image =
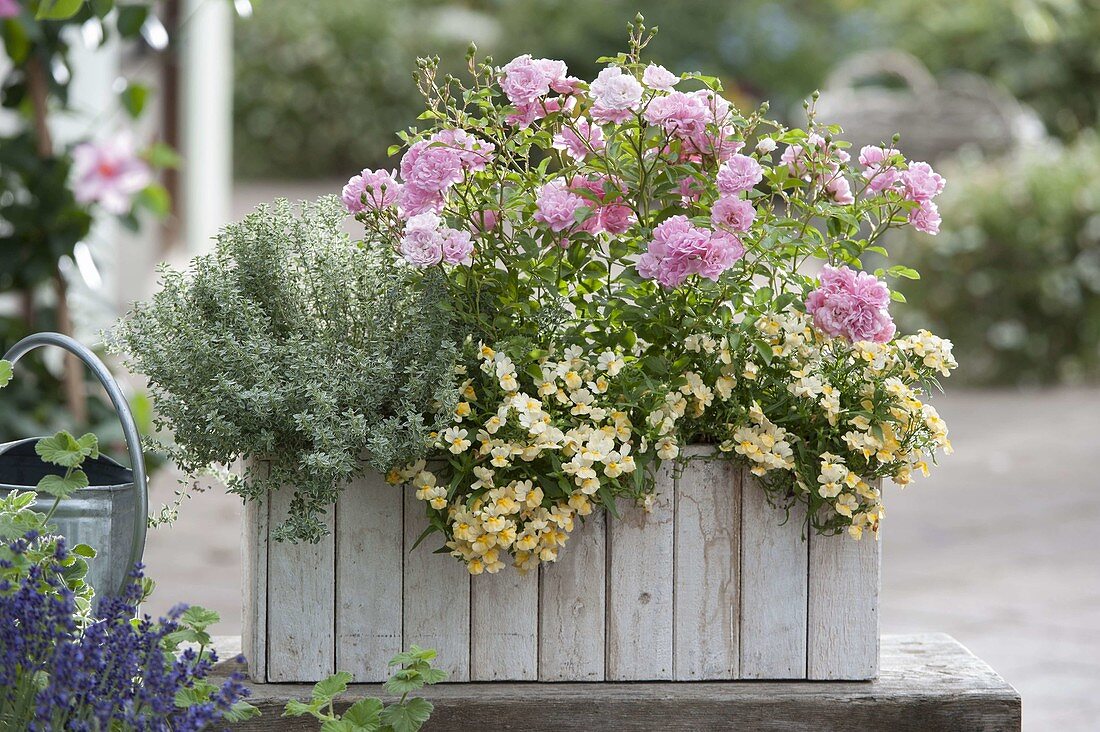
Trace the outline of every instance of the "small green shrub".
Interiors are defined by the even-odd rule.
[[[298,212],[285,199],[261,208],[220,233],[214,253],[196,259],[187,273],[163,268],[163,288],[150,302],[138,305],[116,330],[114,347],[128,355],[130,368],[148,376],[158,415],[158,426],[174,433],[171,457],[189,473],[244,459],[244,476],[230,479],[230,490],[252,500],[284,485],[296,488],[288,520],[274,532],[279,539],[316,541],[327,532],[321,518],[346,482],[363,472],[364,462],[382,471],[419,459],[442,414],[449,418],[456,400],[452,377],[456,348],[437,275],[392,265],[392,255],[380,247],[360,249],[340,229],[346,213],[334,197],[326,197],[314,204],[301,204]]]
[[[953,341],[958,361],[965,365],[957,374],[972,383],[1005,384],[1096,382],[1100,377],[1100,141],[1088,135],[1072,145],[1037,148],[1001,161],[983,162],[944,174],[952,181],[939,201],[945,227],[937,238],[907,236],[903,258],[922,273],[923,281],[902,290],[910,302],[898,315],[903,328],[918,321]]]

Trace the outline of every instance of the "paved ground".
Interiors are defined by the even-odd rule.
[[[939,402],[957,450],[930,479],[888,495],[888,518],[884,525],[882,619],[884,633],[946,631],[977,653],[1023,694],[1026,730],[1095,731],[1100,714],[1100,507],[1100,482],[1092,462],[1100,452],[1100,391],[1064,390],[1049,392],[955,392]],[[151,532],[147,559],[150,573],[160,584],[149,610],[160,613],[179,600],[204,604],[223,613],[218,633],[238,633],[240,608],[239,507],[235,499],[213,490],[190,500],[175,527]],[[171,481],[161,481],[155,501],[171,494]]]

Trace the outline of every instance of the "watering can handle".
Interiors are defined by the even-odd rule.
[[[144,551],[148,518],[148,486],[146,469],[138,431],[130,407],[117,382],[103,363],[92,351],[71,337],[59,333],[43,332],[26,337],[14,345],[3,358],[13,364],[29,352],[43,346],[57,346],[76,356],[92,371],[106,391],[121,423],[132,465],[132,470],[137,489],[137,513],[131,553],[131,566],[141,561]]]

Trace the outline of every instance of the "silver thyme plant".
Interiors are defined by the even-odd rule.
[[[457,400],[453,375],[457,348],[440,274],[425,274],[400,265],[384,247],[356,247],[341,230],[345,214],[337,199],[329,197],[296,207],[281,199],[220,232],[214,252],[195,259],[186,273],[162,267],[162,290],[146,303],[136,305],[114,332],[115,349],[127,355],[130,369],[148,376],[158,415],[157,427],[172,432],[171,458],[192,476],[214,465],[243,460],[244,474],[229,478],[229,489],[249,501],[283,486],[295,487],[290,516],[274,533],[278,539],[315,542],[328,531],[321,519],[344,485],[369,466],[384,472],[422,457],[431,435],[447,426]]]

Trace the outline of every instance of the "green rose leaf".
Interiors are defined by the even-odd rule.
[[[83,4],[83,0],[41,0],[37,12],[35,16],[36,20],[65,20],[75,15],[81,8]]]

